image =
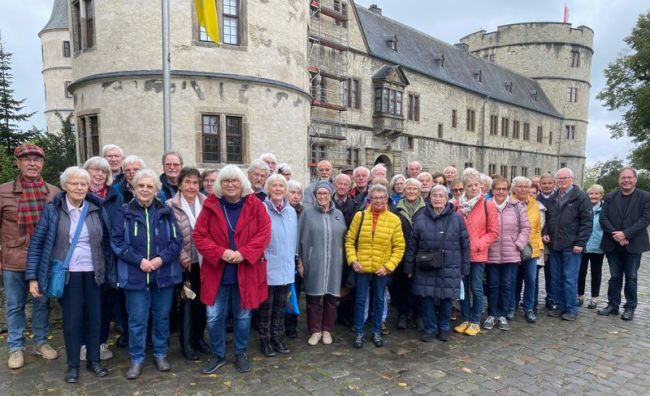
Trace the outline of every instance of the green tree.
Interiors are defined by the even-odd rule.
[[[585,180],[582,187],[586,190],[593,184],[600,184],[604,189],[606,193],[613,191],[619,188],[618,183],[618,176],[620,171],[625,165],[622,160],[615,158],[604,162],[600,161],[593,165],[585,168]],[[637,173],[637,188],[650,191],[650,173],[644,170],[639,170]]]
[[[35,143],[44,149],[45,157],[45,165],[42,174],[43,179],[49,183],[59,186],[59,178],[61,173],[68,167],[76,164],[76,154],[75,137],[70,115],[64,119],[58,112],[56,114],[62,124],[62,128],[59,132],[46,134],[39,133]]]
[[[0,36],[0,145],[4,146],[5,151],[10,157],[15,147],[36,137],[33,129],[28,131],[21,131],[16,123],[28,120],[34,113],[27,113],[23,111],[25,99],[19,100],[15,100],[12,85],[13,77],[11,71],[11,60],[12,54],[5,51],[3,43]]]

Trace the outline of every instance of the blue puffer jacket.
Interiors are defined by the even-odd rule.
[[[439,216],[437,215],[431,205],[427,205],[414,217],[410,239],[405,258],[404,273],[414,275],[412,293],[418,296],[445,299],[459,299],[462,276],[470,273],[470,245],[468,232],[464,221],[454,210],[452,204],[448,203]],[[430,252],[444,248],[444,260],[442,269],[422,271],[417,267],[416,257],[417,253]],[[443,238],[445,227],[447,236]]]
[[[599,220],[602,207],[602,202],[599,202],[598,204],[592,207],[593,215],[593,224],[592,233],[586,245],[586,253],[594,253],[603,254],[604,252],[600,247],[603,235],[603,230],[600,224]]]
[[[44,209],[30,242],[28,253],[25,280],[37,280],[41,294],[47,290],[50,279],[50,262],[55,259],[64,261],[69,245],[69,232],[70,222],[68,218],[63,219],[60,215],[67,216],[65,192],[60,192],[55,197]],[[106,212],[101,208],[102,203],[100,199],[91,194],[86,194],[85,204],[90,204],[89,209],[85,222],[89,232],[96,284],[101,285],[105,283],[115,284],[115,262],[110,247],[110,235],[107,227]],[[63,238],[58,237],[63,234]]]
[[[141,290],[154,283],[160,288],[171,286],[180,283],[182,279],[182,271],[179,261],[179,256],[182,245],[182,237],[172,209],[155,199],[150,207],[144,209],[136,199],[119,209],[112,226],[111,237],[111,243],[113,250],[117,256],[118,280],[118,286],[125,289],[136,290]],[[152,259],[159,256],[163,262],[162,266],[156,270],[149,273],[144,272],[139,268],[142,258]]]

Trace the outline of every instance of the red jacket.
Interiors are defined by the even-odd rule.
[[[270,241],[271,233],[271,226],[270,219],[263,204],[254,194],[250,194],[245,199],[243,207],[235,229],[235,242],[244,258],[243,262],[239,263],[237,275],[242,309],[255,309],[268,298],[267,275],[267,265],[264,252]],[[207,305],[211,305],[215,303],[225,264],[221,258],[225,250],[229,248],[228,233],[228,226],[221,203],[215,195],[211,194],[204,202],[203,208],[197,220],[193,233],[193,237],[196,248],[203,257],[201,269],[201,302]]]
[[[486,201],[484,196],[480,198],[471,211],[466,217],[458,205],[457,208],[458,212],[465,220],[470,240],[470,259],[472,263],[485,263],[488,259],[488,251],[493,242],[495,242],[499,236],[500,226],[499,216],[496,207],[492,201]]]

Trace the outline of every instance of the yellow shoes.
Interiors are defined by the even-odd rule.
[[[470,336],[474,336],[480,333],[480,328],[478,324],[471,323],[473,324],[468,325],[470,326],[465,330],[464,334]]]
[[[454,328],[454,331],[457,333],[464,333],[468,328],[470,324],[466,321],[463,322]]]

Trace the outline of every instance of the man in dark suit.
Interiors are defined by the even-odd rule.
[[[624,276],[626,281],[624,291],[626,302],[623,307],[624,311],[621,317],[624,320],[632,320],[637,303],[637,274],[640,264],[641,256],[643,252],[650,250],[650,242],[646,228],[650,225],[650,193],[636,189],[637,175],[635,168],[625,167],[619,172],[619,184],[620,190],[606,194],[600,216],[600,221],[603,231],[603,238],[600,246],[605,252],[609,265],[611,275],[608,290],[608,305],[598,311],[598,315],[618,314]]]

